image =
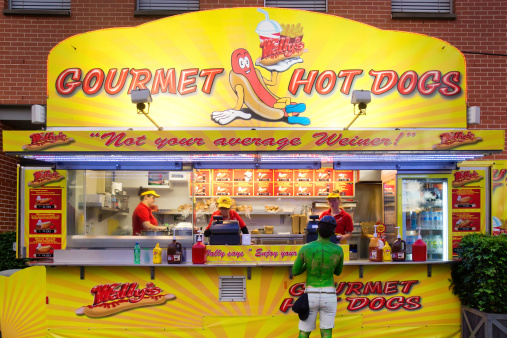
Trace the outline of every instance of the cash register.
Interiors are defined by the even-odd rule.
[[[309,243],[318,239],[318,232],[317,234],[319,220],[319,216],[317,215],[310,215],[310,219],[305,230],[304,239],[304,243]],[[329,238],[331,242],[336,244],[337,242],[337,238],[334,234]]]
[[[230,220],[224,221],[222,216],[218,215],[219,216],[213,216],[213,220],[212,224],[210,228],[210,245],[240,245],[240,228],[238,220]]]

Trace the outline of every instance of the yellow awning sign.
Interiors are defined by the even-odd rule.
[[[48,97],[47,127],[154,127],[149,120],[137,113],[136,104],[132,103],[131,94],[133,90],[148,89],[153,100],[148,107],[150,117],[164,129],[185,128],[261,127],[274,128],[344,128],[352,124],[354,129],[377,128],[466,128],[466,85],[465,60],[460,51],[448,43],[432,37],[412,33],[383,30],[339,17],[317,13],[273,8],[233,8],[197,12],[169,17],[131,28],[119,28],[94,31],[74,36],[61,42],[51,51],[48,61]],[[352,92],[361,90],[371,91],[371,102],[357,102],[367,104],[366,115],[355,119],[358,109],[351,104]]]

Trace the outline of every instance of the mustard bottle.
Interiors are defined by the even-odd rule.
[[[386,241],[384,246],[383,249],[383,261],[391,261],[391,247],[390,247],[388,242]]]
[[[155,248],[153,250],[153,264],[161,264],[162,259],[161,254],[162,250],[159,246],[159,243],[157,243]]]

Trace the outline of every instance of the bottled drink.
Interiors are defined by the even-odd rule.
[[[414,236],[408,236],[407,234],[406,239],[406,250],[407,254],[412,254],[412,245],[413,245],[415,241]]]
[[[411,215],[411,221],[410,226],[412,230],[415,230],[417,227],[417,214],[416,212],[412,212]]]
[[[443,213],[441,210],[439,213],[438,211],[438,216],[437,218],[438,222],[438,226],[441,227],[443,226]]]
[[[438,227],[438,212],[433,212],[433,229],[437,229]]]
[[[141,254],[141,250],[139,246],[139,243],[136,242],[135,244],[134,251],[134,263],[136,264],[140,264],[141,260],[140,256]]]
[[[423,229],[428,227],[428,213],[427,211],[423,211],[422,214],[422,222],[421,226]]]

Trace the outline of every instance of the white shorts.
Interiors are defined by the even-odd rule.
[[[320,329],[330,329],[334,328],[334,324],[337,308],[337,301],[336,290],[334,287],[314,288],[309,287],[305,290],[308,294],[309,304],[310,309],[308,318],[305,320],[300,320],[299,325],[299,330],[306,332],[310,332],[316,329],[316,323],[317,313],[320,313]]]

